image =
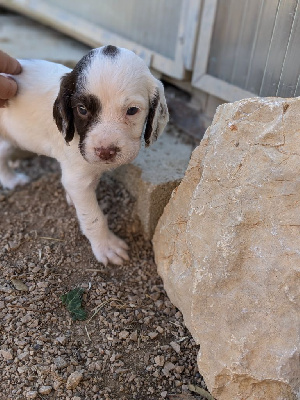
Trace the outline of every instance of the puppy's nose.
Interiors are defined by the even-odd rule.
[[[116,155],[120,150],[118,147],[114,146],[104,147],[103,146],[95,148],[95,152],[96,154],[101,160],[106,161],[110,161],[114,159]]]

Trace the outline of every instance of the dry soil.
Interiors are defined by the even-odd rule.
[[[0,316],[1,320],[0,355],[0,399],[7,400],[30,399],[100,399],[111,400],[140,399],[201,399],[188,391],[188,385],[205,385],[197,369],[196,358],[198,348],[184,325],[181,313],[171,304],[163,288],[162,282],[157,274],[150,242],[145,241],[140,232],[138,220],[132,215],[133,200],[123,187],[108,176],[103,178],[98,189],[99,204],[108,216],[110,228],[129,243],[131,260],[120,267],[112,265],[105,267],[96,261],[86,238],[80,233],[74,209],[67,204],[60,180],[59,165],[54,161],[40,156],[19,162],[18,168],[32,177],[31,183],[12,191],[0,190]],[[77,287],[85,288],[84,306],[88,313],[88,320],[74,322],[61,300],[61,295]]]

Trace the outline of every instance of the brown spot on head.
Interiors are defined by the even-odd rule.
[[[107,45],[102,49],[102,53],[106,56],[113,58],[117,56],[119,52],[119,49],[115,46],[111,45]]]

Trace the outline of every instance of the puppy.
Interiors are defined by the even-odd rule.
[[[128,260],[128,245],[108,229],[106,219],[100,209],[95,194],[96,187],[103,172],[132,161],[138,155],[143,135],[146,147],[153,143],[161,133],[168,121],[168,112],[162,83],[153,77],[143,60],[128,50],[111,46],[106,46],[92,50],[80,60],[73,70],[61,65],[40,60],[20,60],[22,67],[22,74],[13,77],[18,83],[18,93],[0,112],[0,183],[5,187],[10,189],[28,182],[28,177],[12,170],[8,164],[14,146],[57,159],[61,165],[62,175],[62,183],[65,189],[68,202],[75,206],[82,232],[89,240],[96,259],[106,265],[109,262],[120,265],[124,260]]]

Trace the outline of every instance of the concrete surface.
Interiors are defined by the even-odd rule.
[[[122,166],[113,172],[113,176],[124,184],[126,188],[136,199],[136,212],[140,219],[145,237],[151,239],[158,221],[164,209],[170,198],[172,192],[179,184],[184,175],[189,162],[192,149],[192,145],[183,143],[181,139],[177,137],[178,131],[175,126],[169,124],[166,129],[165,133],[149,148],[142,147],[141,151],[136,159],[132,164]]]
[[[13,14],[2,14],[0,9],[0,48],[12,56],[19,58],[43,59],[63,64],[72,67],[77,63],[79,59],[90,50],[90,47],[82,44],[73,39],[69,38],[62,34],[27,18]]]

